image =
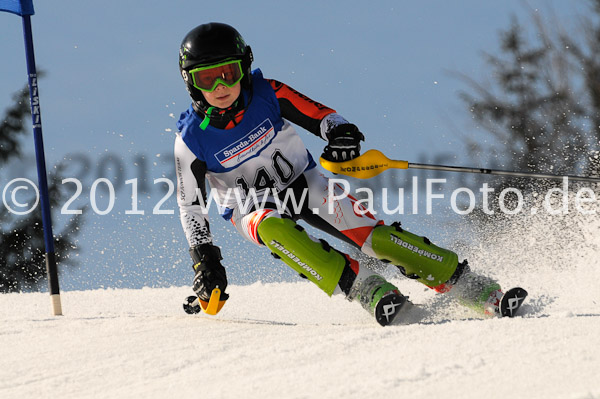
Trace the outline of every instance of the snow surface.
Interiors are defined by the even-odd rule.
[[[392,278],[403,293],[422,306],[415,314],[422,318],[412,324],[381,327],[358,305],[338,297],[330,298],[306,281],[229,286],[230,300],[218,316],[184,314],[180,304],[190,292],[190,287],[148,288],[137,290],[116,289],[62,292],[64,317],[52,317],[47,293],[0,294],[0,398],[383,398],[564,398],[583,399],[600,398],[600,325],[598,249],[598,221],[575,219],[547,224],[543,221],[516,226],[514,231],[495,234],[494,240],[469,252],[470,263],[488,271],[507,287],[522,284],[530,293],[522,318],[485,319],[408,279]]]
[[[416,324],[381,328],[358,305],[339,298],[330,299],[306,282],[260,284],[230,287],[231,299],[219,315],[213,318],[205,315],[188,316],[181,309],[182,298],[189,294],[189,288],[77,291],[62,294],[65,317],[49,317],[49,296],[39,293],[1,295],[0,398],[180,398],[189,397],[212,398],[360,398],[385,397],[393,392],[395,397],[420,398],[600,398],[598,372],[600,365],[600,313],[594,303],[576,298],[559,300],[523,318],[482,320],[450,303],[441,314]],[[533,294],[532,303],[540,302],[540,297]]]

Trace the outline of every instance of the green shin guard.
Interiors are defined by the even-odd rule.
[[[459,263],[457,253],[439,247],[431,243],[427,238],[416,235],[402,229],[398,226],[378,226],[373,230],[372,241],[372,248],[379,259],[393,264],[402,268],[406,276],[415,279],[429,287],[435,287],[449,281],[455,272]]]
[[[305,276],[331,297],[343,273],[347,260],[343,255],[321,242],[314,242],[305,231],[291,219],[271,217],[262,221],[258,227],[258,233],[263,242],[273,253],[294,270]]]
[[[389,262],[402,268],[406,276],[413,278],[429,287],[434,288],[451,281],[449,294],[459,300],[462,304],[475,310],[483,312],[485,304],[492,292],[500,289],[499,284],[489,277],[482,276],[471,271],[466,261],[459,265],[458,258],[454,252],[433,245],[428,239],[411,233],[396,226],[379,226],[374,229],[372,239],[372,248],[379,259]],[[458,266],[462,269],[457,271]]]

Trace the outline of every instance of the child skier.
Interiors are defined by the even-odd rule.
[[[263,77],[259,69],[251,70],[252,51],[235,28],[221,23],[207,23],[194,28],[183,39],[179,54],[180,70],[193,104],[180,116],[174,150],[178,186],[177,197],[182,225],[188,241],[194,269],[193,289],[203,308],[207,307],[214,289],[220,289],[220,307],[227,298],[227,278],[220,250],[213,242],[204,205],[207,199],[205,183],[207,179],[220,204],[224,205],[222,216],[231,221],[241,235],[258,245],[267,247],[274,256],[314,283],[328,295],[340,294],[357,301],[383,325],[389,324],[401,311],[407,300],[394,285],[321,239],[313,239],[296,221],[301,220],[358,248],[365,254],[398,266],[404,275],[413,278],[439,292],[451,292],[467,304],[489,314],[498,314],[502,293],[496,281],[471,273],[465,260],[459,263],[457,255],[401,228],[398,222],[389,227],[368,213],[354,212],[355,199],[348,197],[328,203],[332,198],[344,197],[338,192],[330,196],[328,180],[317,170],[315,162],[290,122],[298,125],[326,141],[323,158],[335,162],[353,159],[360,155],[360,143],[365,138],[357,127],[329,108],[312,100],[283,83]],[[285,205],[290,196],[301,201],[300,208]]]

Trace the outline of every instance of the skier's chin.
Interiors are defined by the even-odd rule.
[[[212,105],[218,108],[225,109],[229,107],[233,104],[232,96],[231,94],[227,94],[222,96],[214,98],[214,103],[216,103]]]

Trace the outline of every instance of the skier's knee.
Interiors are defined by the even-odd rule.
[[[273,209],[266,208],[264,209],[260,209],[243,216],[238,217],[234,219],[234,224],[239,233],[247,239],[256,244],[261,245],[265,244],[261,240],[258,232],[258,228],[263,221],[272,218],[280,218],[283,216]]]
[[[399,223],[391,226],[378,226],[373,230],[372,241],[372,250],[380,260],[396,265],[407,277],[415,279],[432,288],[451,282],[460,271],[457,253],[437,246],[425,237],[419,236],[400,228]]]
[[[306,277],[329,295],[332,295],[341,278],[348,260],[339,252],[330,247],[326,242],[312,239],[304,230],[291,219],[287,218],[269,218],[262,221],[258,227],[258,233],[263,243],[271,250],[273,254],[297,272]]]

